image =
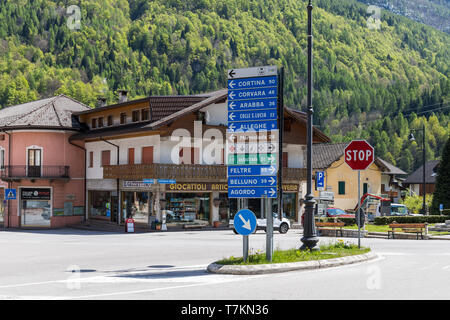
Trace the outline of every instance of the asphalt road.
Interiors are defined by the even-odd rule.
[[[205,270],[208,264],[219,259],[231,256],[242,256],[242,238],[231,231],[201,231],[134,234],[118,234],[65,229],[45,231],[0,231],[0,299],[125,299],[172,300],[187,299],[191,300],[216,299],[226,300],[255,299],[363,299],[367,300],[388,299],[450,299],[450,241],[436,240],[362,239],[362,245],[371,247],[373,251],[379,254],[379,258],[370,262],[319,270],[302,271],[265,275],[245,276],[209,274]],[[275,233],[274,248],[287,249],[300,246],[301,230],[290,230],[286,235]],[[250,237],[250,248],[263,250],[265,246],[265,232],[260,231]],[[321,243],[336,240],[333,238],[319,238]],[[356,243],[357,239],[342,238],[346,241]]]

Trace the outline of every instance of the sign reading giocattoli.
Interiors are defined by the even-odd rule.
[[[355,140],[350,142],[345,149],[344,154],[345,163],[346,163],[354,170],[364,170],[368,168],[374,161],[374,149],[367,141],[363,140]]]

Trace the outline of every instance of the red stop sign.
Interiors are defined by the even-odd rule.
[[[364,170],[368,168],[374,161],[374,149],[367,141],[363,140],[354,140],[345,148],[344,155],[345,162],[354,170]]]

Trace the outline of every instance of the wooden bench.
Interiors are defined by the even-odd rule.
[[[394,240],[395,236],[395,229],[401,229],[406,233],[416,233],[417,239],[418,241],[419,237],[419,233],[421,235],[421,239],[423,239],[423,233],[426,227],[426,223],[422,224],[416,223],[417,224],[407,223],[392,223],[394,224],[389,224],[389,228],[392,230],[388,230],[388,238],[389,240],[391,233]]]
[[[315,224],[317,228],[318,231],[322,230],[323,228],[330,227],[334,229],[336,233],[336,238],[338,235],[338,231],[340,231],[341,237],[343,236],[343,232],[342,230],[345,224],[346,223],[340,222],[316,222]]]

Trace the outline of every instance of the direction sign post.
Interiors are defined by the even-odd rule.
[[[264,198],[264,210],[267,220],[266,228],[267,232],[266,249],[266,258],[271,260],[273,243],[273,227],[272,210],[269,199],[276,198],[282,191],[279,175],[279,158],[277,145],[272,136],[276,136],[278,141],[278,130],[281,126],[279,116],[280,87],[278,70],[276,66],[265,66],[240,69],[232,69],[228,71],[228,122],[226,155],[228,183],[228,198],[237,198],[240,205],[240,199],[253,198]],[[248,252],[248,238],[244,237],[244,261]],[[247,137],[242,137],[242,133],[248,133]],[[283,204],[279,203],[279,209]],[[234,143],[235,138],[239,141]],[[271,138],[269,142],[268,133]]]
[[[357,210],[355,214],[356,221],[358,226],[358,246],[360,249],[360,244],[361,216],[361,212],[360,179],[360,174],[361,170],[366,170],[374,161],[374,149],[367,141],[363,140],[353,140],[347,146],[344,151],[344,156],[345,162],[349,165],[351,169],[358,171],[358,201]]]

